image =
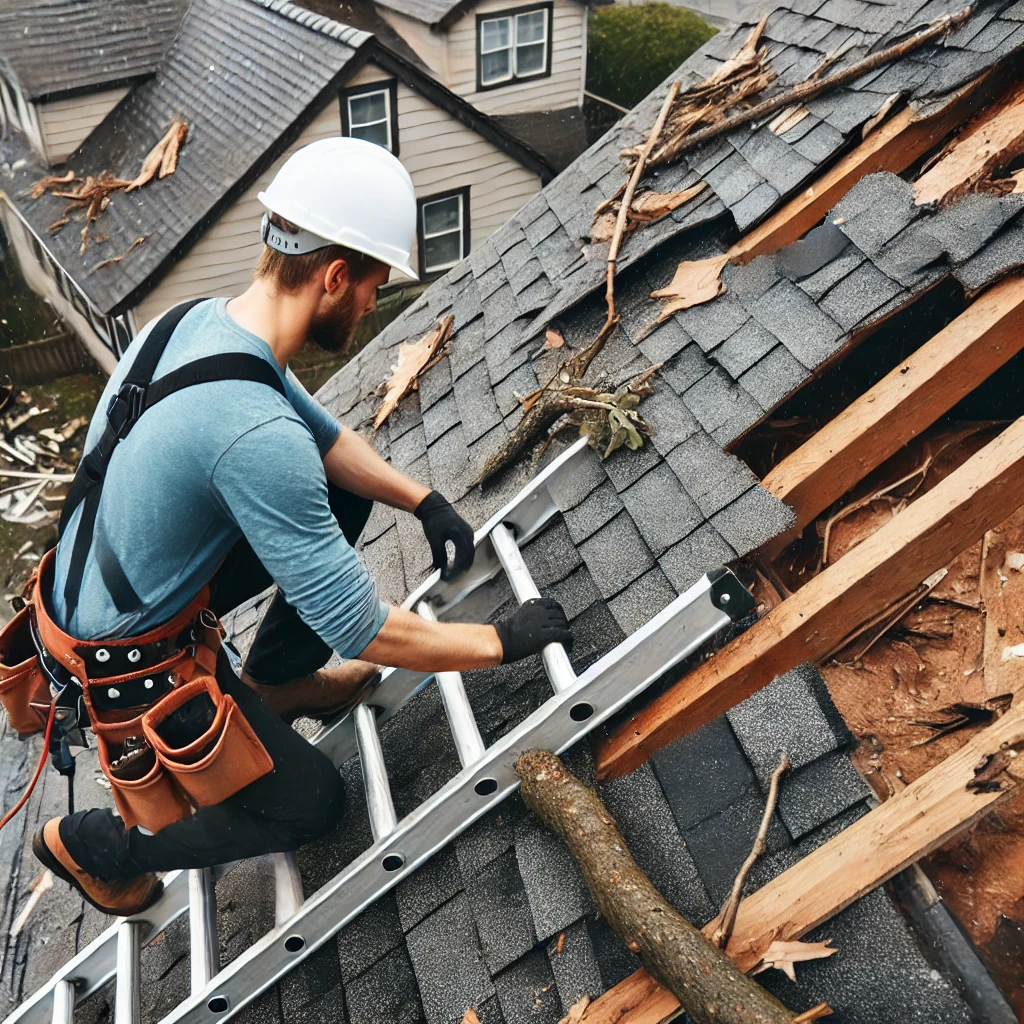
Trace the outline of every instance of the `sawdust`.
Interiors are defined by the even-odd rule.
[[[853,761],[883,801],[956,751],[983,726],[969,721],[943,735],[924,723],[949,719],[954,703],[1000,708],[999,695],[1011,694],[1016,707],[1024,700],[1024,657],[1004,657],[1004,649],[1024,643],[1024,508],[956,558],[941,581],[921,601],[903,614],[856,662],[828,661],[820,667],[835,703],[859,742]],[[906,503],[936,485],[991,439],[995,426],[973,425],[922,435],[877,470],[844,499],[847,506],[859,505],[848,516],[831,510],[769,569],[784,588],[796,589],[819,570],[825,556],[829,565],[884,525]],[[924,866],[945,901],[984,953],[1007,922],[1024,923],[1024,791],[982,819],[979,824],[929,857]],[[859,641],[838,654],[843,658],[864,645]],[[1017,995],[1024,1011],[1024,988]],[[885,497],[869,499],[890,487]]]

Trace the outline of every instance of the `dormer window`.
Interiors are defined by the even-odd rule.
[[[397,85],[394,78],[347,90],[341,97],[343,135],[366,140],[378,145],[398,155]]]
[[[552,6],[548,4],[478,17],[478,88],[483,89],[492,88],[518,80],[550,75],[550,26]]]

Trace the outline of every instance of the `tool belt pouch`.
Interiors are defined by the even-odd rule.
[[[213,676],[201,676],[171,692],[142,716],[143,732],[159,763],[198,808],[219,804],[274,769],[272,760],[232,697],[222,693]]]
[[[109,738],[109,731],[124,731],[122,726],[112,728],[93,723],[97,744],[101,769],[110,781],[114,801],[126,829],[139,825],[154,833],[175,822],[189,819],[194,812],[190,801],[156,757],[152,748],[142,747],[134,757],[126,757],[122,744]],[[141,734],[141,718],[136,726]]]
[[[51,697],[46,679],[40,667],[36,650],[31,636],[30,609],[26,606],[0,630],[0,701],[14,730],[22,736],[42,731],[46,725]]]

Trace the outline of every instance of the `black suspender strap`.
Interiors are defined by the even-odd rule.
[[[120,388],[107,406],[107,425],[99,442],[80,462],[61,515],[60,532],[62,536],[75,509],[82,504],[82,513],[77,530],[64,589],[67,620],[71,620],[77,608],[85,566],[91,548],[104,479],[114,451],[146,411],[174,393],[197,384],[229,380],[246,380],[267,385],[286,397],[284,385],[276,368],[264,359],[248,353],[228,353],[204,357],[186,364],[153,382],[152,377],[174,330],[188,311],[203,298],[174,307],[153,327],[139,351]],[[137,610],[141,602],[101,530],[97,539],[95,555],[105,585],[119,611],[125,613]]]

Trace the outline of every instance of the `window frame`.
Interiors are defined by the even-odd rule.
[[[397,79],[390,78],[342,90],[340,96],[340,105],[342,136],[351,137],[351,124],[349,106],[349,100],[358,96],[381,92],[387,93],[388,116],[387,120],[391,146],[386,148],[397,157],[400,149],[399,141]]]
[[[550,77],[552,73],[553,35],[553,1],[543,2],[476,15],[476,88],[478,92],[501,88],[516,84]],[[482,65],[483,23],[502,19],[511,18],[511,36],[510,41],[511,63],[511,73],[509,77],[492,83],[484,83],[482,76]],[[516,16],[539,12],[545,12],[545,62],[543,70],[520,75],[516,68]]]
[[[471,245],[470,224],[470,185],[417,198],[417,226],[416,230],[418,270],[421,281],[433,280],[445,274],[469,255]],[[453,264],[438,269],[428,270],[426,266],[424,219],[423,211],[426,205],[458,196],[461,200],[461,235],[462,239],[461,254]]]

